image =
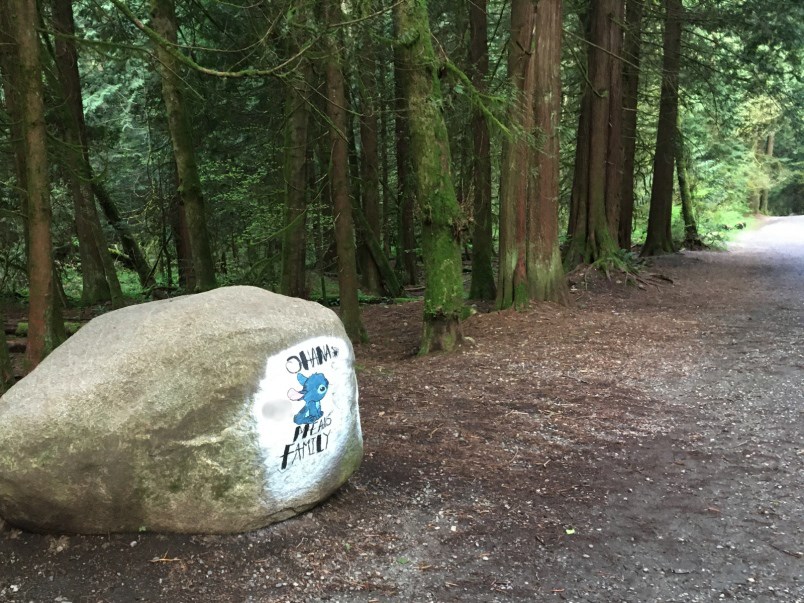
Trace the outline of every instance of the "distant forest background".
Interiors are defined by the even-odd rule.
[[[451,348],[459,342],[466,298],[493,300],[498,308],[525,307],[534,300],[567,301],[565,273],[583,264],[610,270],[637,271],[640,256],[719,245],[759,213],[781,215],[804,212],[804,2],[778,0],[408,0],[264,0],[223,2],[200,0],[5,0],[0,7],[0,157],[0,293],[29,305],[27,364],[32,368],[65,337],[61,313],[64,307],[130,303],[233,284],[248,284],[337,306],[353,341],[365,339],[359,303],[424,294],[423,352]]]

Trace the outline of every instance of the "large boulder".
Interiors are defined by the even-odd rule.
[[[293,516],[325,499],[354,472],[363,456],[353,349],[336,314],[318,304],[274,294],[254,287],[229,287],[206,293],[128,307],[93,319],[0,399],[0,516],[20,527],[36,530],[93,533],[148,531],[219,533],[247,531]]]

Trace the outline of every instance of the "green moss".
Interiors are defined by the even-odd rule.
[[[73,322],[68,321],[64,323],[65,331],[67,335],[72,335],[76,333],[81,327],[83,323]],[[28,322],[19,322],[15,331],[15,335],[18,337],[26,337],[28,333]]]

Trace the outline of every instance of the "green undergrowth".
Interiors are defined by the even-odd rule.
[[[64,324],[65,331],[68,336],[75,334],[81,327],[83,323],[69,321],[65,321]],[[18,337],[27,337],[28,333],[28,322],[22,322],[18,322],[14,335]]]
[[[618,249],[618,250],[597,260],[590,265],[591,268],[599,270],[605,274],[607,278],[611,278],[612,273],[619,272],[628,275],[636,275],[645,267],[645,261],[636,254],[630,250]]]

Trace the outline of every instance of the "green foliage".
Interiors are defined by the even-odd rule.
[[[624,273],[626,276],[638,274],[644,266],[645,260],[641,258],[630,250],[619,249],[614,252],[606,255],[597,260],[591,264],[591,268],[602,270],[609,279],[611,277],[611,273],[616,271]]]
[[[76,333],[83,325],[78,322],[66,321],[64,324],[65,333],[70,336]],[[20,320],[17,324],[14,334],[17,337],[27,337],[28,331],[28,323]]]

